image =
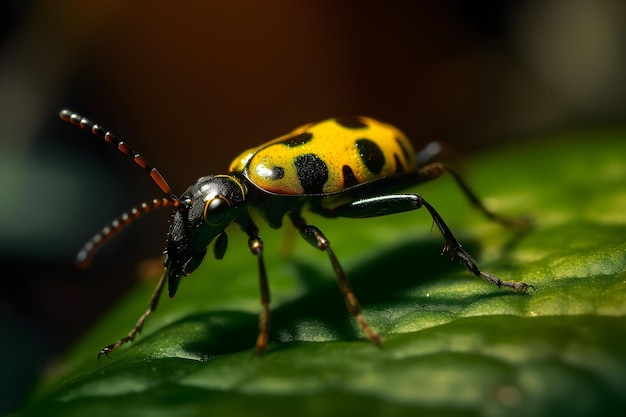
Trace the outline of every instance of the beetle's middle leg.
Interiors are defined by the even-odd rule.
[[[270,292],[263,256],[263,244],[262,240],[257,234],[256,229],[248,230],[248,246],[251,253],[256,256],[258,260],[259,280],[261,299],[262,310],[259,319],[259,332],[256,344],[256,349],[257,353],[262,354],[265,352],[269,338],[269,333],[270,313],[269,309],[270,301]]]
[[[349,312],[355,319],[362,330],[374,345],[380,345],[382,341],[381,336],[371,328],[362,314],[360,305],[354,293],[350,282],[333,251],[328,240],[325,236],[317,227],[307,224],[303,218],[298,216],[292,216],[292,222],[306,242],[318,249],[326,252],[330,260],[334,270],[339,288],[343,296]]]

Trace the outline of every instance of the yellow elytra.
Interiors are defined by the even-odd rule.
[[[269,193],[289,195],[310,195],[339,193],[353,186],[404,172],[416,171],[417,165],[414,151],[410,142],[402,132],[395,127],[367,117],[359,116],[348,118],[334,118],[303,126],[285,135],[257,147],[245,151],[231,163],[230,172],[243,174],[252,184]]]

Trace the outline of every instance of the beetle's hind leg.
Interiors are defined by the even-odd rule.
[[[452,254],[457,256],[463,265],[472,273],[487,280],[497,286],[511,288],[518,292],[525,292],[534,286],[522,282],[504,281],[493,275],[480,270],[474,260],[458,241],[437,211],[418,194],[392,194],[360,199],[334,208],[325,208],[320,213],[327,217],[337,217],[360,218],[374,217],[416,210],[423,207],[427,209],[437,227],[443,236],[445,242],[444,251],[450,250]]]
[[[446,172],[450,174],[470,203],[482,213],[487,218],[510,228],[517,230],[522,230],[531,225],[532,222],[529,216],[511,217],[503,216],[487,208],[481,200],[463,179],[459,173],[449,166],[438,162],[434,162],[420,168],[417,173],[422,180],[427,181],[438,178]]]
[[[381,337],[376,331],[371,328],[362,314],[360,305],[354,293],[350,282],[333,251],[328,240],[325,236],[317,227],[307,224],[303,218],[298,216],[292,216],[292,221],[294,225],[299,231],[301,235],[307,243],[321,251],[326,251],[334,270],[339,288],[343,296],[349,312],[355,319],[362,330],[374,345],[380,345],[382,341]]]
[[[489,273],[480,270],[475,262],[468,252],[464,250],[436,210],[431,205],[418,195],[414,196],[421,199],[422,206],[427,209],[444,238],[445,242],[444,251],[451,250],[453,254],[456,254],[463,265],[473,274],[484,278],[498,287],[506,287],[514,289],[517,292],[525,292],[530,288],[534,289],[533,286],[522,282],[504,281],[497,277]]]

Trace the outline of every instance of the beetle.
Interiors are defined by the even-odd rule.
[[[142,329],[147,318],[156,308],[167,280],[169,298],[174,297],[182,278],[192,273],[202,263],[211,242],[216,260],[224,256],[228,243],[225,229],[234,222],[248,235],[248,249],[257,258],[262,308],[260,315],[256,351],[263,354],[268,344],[270,315],[270,292],[263,256],[263,242],[249,212],[254,209],[271,228],[280,228],[285,218],[289,219],[305,241],[328,256],[348,310],[369,340],[378,346],[383,338],[367,323],[350,282],[322,231],[301,217],[304,208],[327,218],[367,218],[393,214],[426,208],[444,239],[443,253],[449,250],[473,274],[499,287],[507,287],[522,293],[534,287],[523,282],[505,281],[480,269],[467,251],[463,248],[435,208],[419,194],[398,192],[404,189],[439,177],[446,172],[450,173],[470,202],[489,218],[507,226],[517,227],[525,223],[524,219],[508,219],[487,209],[454,169],[440,162],[431,162],[437,152],[435,142],[417,154],[405,135],[395,127],[364,116],[335,118],[305,125],[285,135],[242,153],[231,163],[228,174],[203,176],[180,195],[174,194],[163,176],[125,142],[99,125],[69,110],[61,110],[60,118],[96,135],[113,145],[147,172],[166,196],[142,203],[117,218],[93,237],[77,255],[77,265],[87,267],[97,249],[124,227],[155,208],[173,207],[165,248],[164,271],[153,292],[147,309],[125,337],[101,349],[98,356],[105,355],[133,340]]]

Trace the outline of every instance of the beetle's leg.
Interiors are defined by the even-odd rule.
[[[257,353],[262,354],[265,350],[268,343],[269,335],[269,330],[270,314],[269,310],[270,298],[270,292],[264,263],[263,256],[263,243],[255,230],[248,232],[248,245],[252,254],[256,256],[258,260],[259,278],[260,289],[262,309],[259,320],[259,333],[256,344]]]
[[[137,334],[141,331],[146,320],[149,315],[156,310],[168,273],[168,269],[166,267],[161,277],[148,302],[148,308],[140,317],[135,325],[128,334],[127,336],[110,345],[103,347],[98,355],[98,359],[102,355],[108,356],[109,353],[126,343],[134,340]]]
[[[350,282],[334,253],[330,247],[330,243],[324,235],[317,227],[307,224],[302,217],[292,216],[292,220],[294,225],[299,231],[301,235],[307,243],[320,250],[326,252],[330,260],[334,270],[340,290],[343,296],[349,312],[356,320],[358,324],[366,335],[375,345],[379,345],[383,341],[378,333],[371,328],[365,319],[362,314],[360,305],[354,293]]]
[[[434,208],[418,194],[393,194],[361,199],[333,208],[327,208],[321,213],[327,217],[338,217],[361,218],[380,216],[415,210],[425,206],[445,240],[444,251],[450,250],[453,254],[458,256],[463,265],[473,274],[486,279],[498,287],[509,287],[518,292],[526,292],[528,288],[534,288],[533,286],[522,282],[503,281],[494,275],[481,271],[471,256],[462,247],[442,218]]]
[[[425,180],[432,180],[440,177],[443,173],[447,172],[451,174],[457,184],[461,189],[463,193],[473,206],[477,208],[486,217],[491,220],[511,228],[518,229],[522,229],[530,225],[530,219],[527,217],[521,217],[511,218],[497,214],[487,208],[483,203],[456,171],[451,167],[438,162],[434,162],[420,168],[417,173],[419,177]]]

